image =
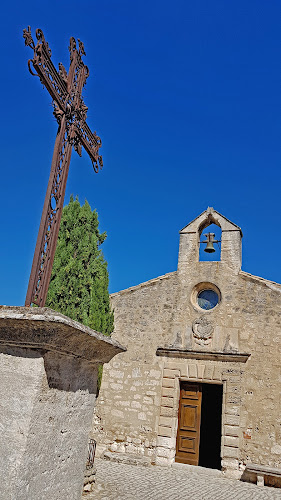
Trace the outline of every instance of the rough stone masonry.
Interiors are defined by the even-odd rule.
[[[106,452],[144,457],[156,465],[171,465],[178,457],[180,387],[185,382],[206,387],[210,384],[220,385],[222,389],[220,441],[220,465],[226,476],[256,481],[257,475],[253,472],[247,473],[247,465],[251,463],[280,470],[281,448],[280,371],[281,309],[281,285],[241,271],[241,229],[211,207],[180,231],[178,270],[112,295],[111,299],[115,317],[115,327],[112,338],[126,346],[128,350],[110,361],[104,368],[102,385],[95,413],[92,436],[97,440],[97,457]],[[212,222],[221,229],[221,257],[217,262],[199,261],[199,245],[201,234]],[[204,291],[216,294],[217,304],[208,310],[203,308],[199,299]],[[269,473],[265,478],[266,482],[273,481]]]
[[[98,364],[107,362],[114,356],[124,350],[119,343],[47,308],[7,307],[3,305],[0,309],[0,466],[1,479],[0,500],[80,500],[82,492],[89,434],[97,389],[97,374]]]

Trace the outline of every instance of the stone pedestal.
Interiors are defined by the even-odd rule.
[[[115,341],[47,308],[0,307],[0,473],[1,479],[0,500],[80,500],[82,492],[89,434],[96,395],[98,365],[109,361],[115,355],[125,350]]]

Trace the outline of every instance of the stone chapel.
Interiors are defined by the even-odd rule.
[[[280,358],[281,324],[281,285],[250,274],[241,270],[241,250],[242,232],[240,228],[210,207],[180,231],[178,270],[111,295],[115,318],[115,327],[112,337],[128,349],[104,366],[103,379],[95,413],[92,435],[97,441],[97,457],[107,452],[140,457],[147,462],[160,465],[171,465],[174,461],[195,465],[220,469],[229,477],[243,478],[249,464],[256,464],[262,468],[276,470],[281,466]],[[220,261],[199,261],[199,250],[203,234],[210,224],[215,224],[221,232]]]

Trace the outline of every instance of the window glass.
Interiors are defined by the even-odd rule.
[[[219,299],[218,294],[213,290],[210,289],[206,290],[202,290],[198,295],[197,300],[199,307],[205,310],[209,310],[215,307],[218,303]]]

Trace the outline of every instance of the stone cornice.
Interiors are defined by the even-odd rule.
[[[127,350],[116,341],[95,331],[90,328],[48,308],[0,306],[0,345],[28,348],[44,351],[50,351],[81,358],[94,363],[106,363],[110,361],[114,355]]]
[[[117,292],[110,294],[110,298],[111,298],[139,290],[140,289],[151,286],[157,284],[163,280],[164,280],[168,279],[177,274],[177,271],[173,271],[165,274],[142,283]]]
[[[245,363],[251,355],[247,353],[225,352],[199,351],[171,348],[158,348],[156,351],[156,355],[159,356],[178,358],[192,359],[201,360],[222,361],[227,362],[236,362]]]
[[[258,276],[253,275],[244,271],[240,270],[238,274],[241,277],[254,282],[257,283],[257,282],[270,288],[275,291],[281,292],[281,284],[266,279]]]

